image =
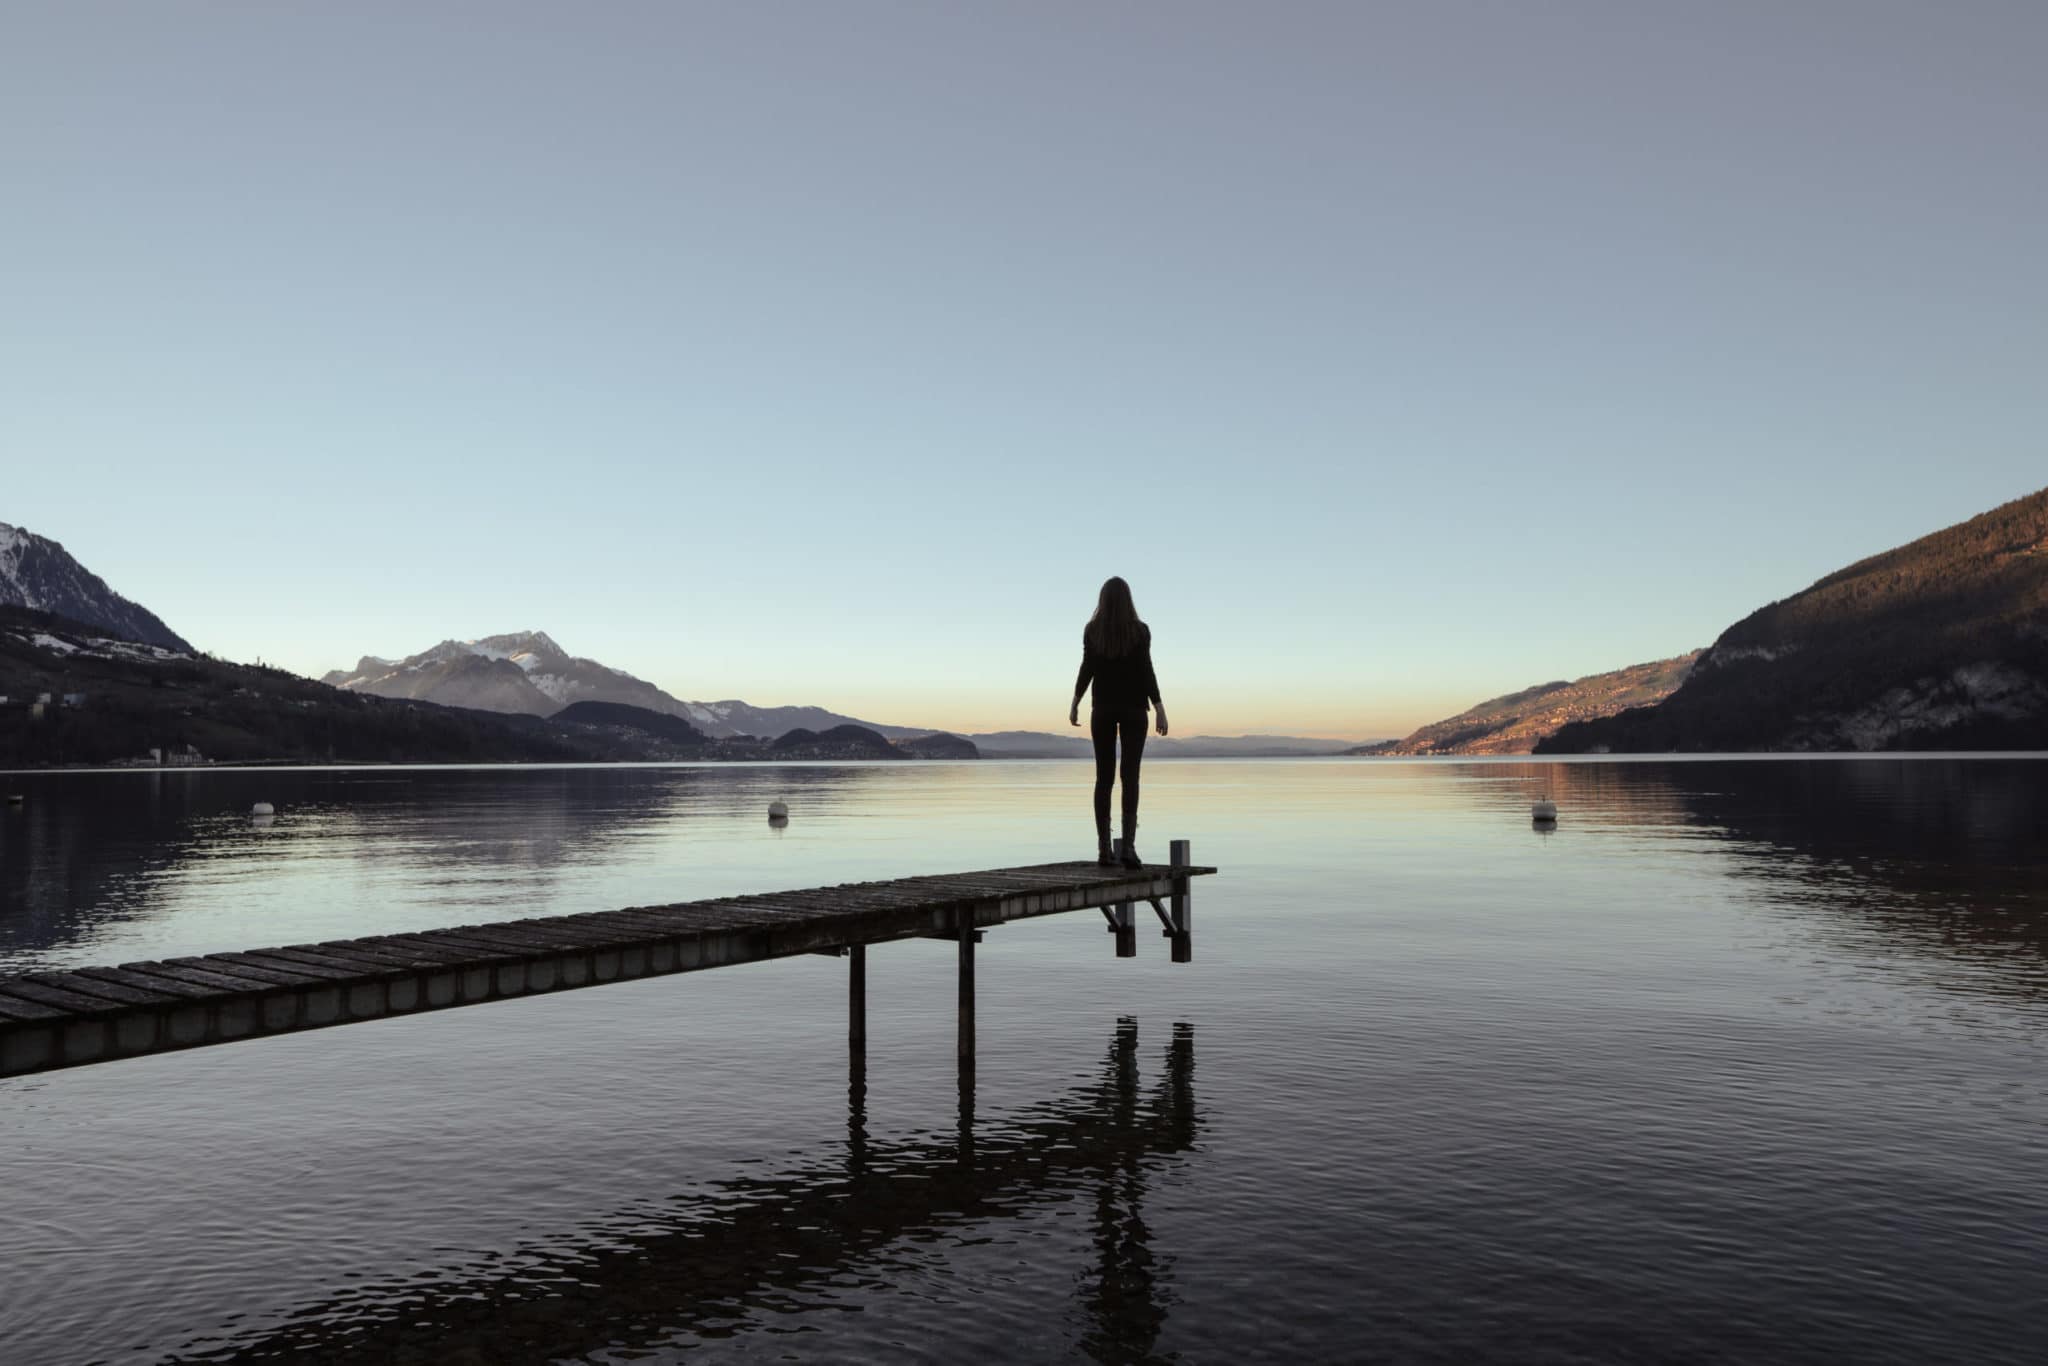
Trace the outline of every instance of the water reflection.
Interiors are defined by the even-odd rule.
[[[1823,759],[1494,765],[1465,769],[1465,779],[1490,803],[1518,803],[1548,791],[1560,802],[1564,833],[1657,832],[1710,842],[1758,900],[1834,951],[1897,961],[1903,953],[1941,970],[1926,979],[1978,996],[2007,995],[2048,1001],[2048,763],[2024,759]]]
[[[183,876],[204,871],[217,881],[244,881],[299,878],[315,885],[291,889],[315,897],[426,894],[468,909],[489,901],[496,889],[515,885],[527,904],[506,914],[542,914],[560,870],[613,856],[638,841],[671,838],[707,821],[758,811],[767,799],[799,793],[802,809],[820,815],[859,805],[861,793],[889,776],[884,767],[766,766],[749,768],[550,768],[188,771],[14,776],[29,800],[0,813],[0,958],[15,972],[56,965],[63,951],[117,927],[171,913]],[[272,802],[276,817],[252,822],[251,807]]]
[[[962,1086],[958,1132],[879,1141],[868,1132],[865,1071],[857,1054],[850,1067],[846,1148],[775,1176],[726,1181],[620,1217],[615,1226],[492,1257],[489,1267],[351,1290],[298,1310],[279,1328],[236,1341],[195,1343],[165,1360],[184,1362],[545,1362],[606,1352],[626,1356],[785,1322],[792,1312],[856,1308],[863,1288],[890,1286],[913,1261],[898,1245],[922,1243],[1079,1196],[1092,1202],[1090,1262],[1076,1277],[1072,1329],[1076,1350],[1099,1362],[1158,1362],[1157,1342],[1172,1303],[1171,1260],[1156,1253],[1143,1208],[1156,1164],[1194,1151],[1201,1125],[1194,1092],[1194,1027],[1176,1022],[1157,1082],[1142,1086],[1137,1022],[1124,1018],[1090,1082],[996,1125],[974,1124],[972,1084]]]

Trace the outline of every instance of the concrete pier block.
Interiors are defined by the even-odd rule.
[[[122,1053],[148,1052],[156,1046],[161,1022],[160,1011],[126,1013],[113,1022],[113,1036],[112,1045],[115,1051]]]
[[[12,1074],[37,1070],[51,1065],[58,1060],[58,1044],[57,1031],[47,1027],[32,1027],[10,1031],[0,1039],[0,1073]]]
[[[213,1013],[213,1027],[219,1038],[226,1040],[245,1037],[255,1032],[260,1027],[260,1011],[258,1002],[247,1000],[229,1000],[218,1004]],[[174,1017],[173,1036],[184,1042],[179,1032],[180,1026]]]
[[[96,1020],[80,1020],[67,1023],[62,1030],[61,1056],[66,1064],[97,1061],[108,1054],[109,1032],[104,1022]]]
[[[341,990],[335,987],[300,988],[299,994],[301,1006],[299,1023],[303,1026],[318,1026],[336,1023],[341,1019],[343,1004]]]

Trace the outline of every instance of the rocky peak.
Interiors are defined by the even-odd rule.
[[[113,591],[103,580],[86,569],[59,543],[8,523],[0,523],[0,605],[17,606],[53,613],[106,631],[116,637],[190,653],[192,646],[147,609]]]

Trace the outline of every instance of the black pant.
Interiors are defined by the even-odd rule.
[[[1148,715],[1143,707],[1131,712],[1117,713],[1095,710],[1091,712],[1090,727],[1096,762],[1096,778],[1093,796],[1095,820],[1100,840],[1110,838],[1110,796],[1112,784],[1118,774],[1117,741],[1121,730],[1122,748],[1121,777],[1122,782],[1121,815],[1125,839],[1134,838],[1139,797],[1139,770],[1145,743]]]

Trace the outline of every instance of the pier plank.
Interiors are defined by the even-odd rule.
[[[190,983],[210,988],[224,996],[251,995],[277,989],[276,983],[235,976],[182,964],[146,961],[122,964],[118,970],[140,976]]]
[[[0,984],[0,995],[52,1008],[76,1016],[99,1016],[119,1012],[120,1004],[106,998],[42,984],[23,978],[12,978]]]
[[[383,941],[370,939],[351,941],[337,941],[289,946],[290,951],[311,953],[337,959],[355,960],[404,972],[426,971],[442,964],[463,961],[459,953],[451,950],[445,958],[430,959],[416,947],[408,951],[386,946]]]
[[[276,960],[289,965],[303,963],[309,966],[341,971],[349,979],[372,977],[381,978],[404,975],[411,969],[382,959],[344,950],[323,950],[308,946],[289,946],[261,951],[260,956],[268,960]]]
[[[466,964],[487,965],[517,961],[523,956],[519,951],[502,945],[469,938],[453,931],[417,931],[378,942],[396,941],[438,951],[452,948],[461,951],[465,955],[461,962]]]
[[[345,981],[362,975],[361,970],[338,964],[332,965],[302,961],[300,957],[282,956],[276,950],[260,949],[231,954],[211,955],[211,961],[229,960],[255,967],[280,969],[333,981]]]
[[[41,1022],[61,1020],[69,1017],[69,1011],[31,1001],[12,997],[0,990],[0,1021]]]
[[[17,979],[22,982],[59,989],[70,993],[101,998],[120,1005],[153,1006],[168,1006],[182,1003],[172,992],[91,977],[79,972],[33,974]]]
[[[152,976],[119,968],[94,967],[79,969],[72,975],[187,999],[211,999],[221,994],[220,989],[196,983],[158,976]]]
[[[221,954],[166,960],[171,965],[190,968],[270,986],[313,986],[322,984],[324,979],[319,975],[249,959],[244,955]]]

